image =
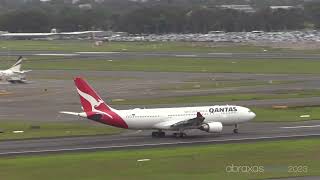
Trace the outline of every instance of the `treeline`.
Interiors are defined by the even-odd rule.
[[[247,13],[234,10],[199,6],[190,7],[167,5],[144,7],[140,7],[128,12],[122,13],[118,13],[104,7],[97,5],[90,9],[81,9],[75,6],[49,6],[42,3],[38,6],[30,6],[0,13],[0,31],[6,30],[12,32],[49,32],[51,28],[56,28],[61,31],[103,30],[125,31],[131,33],[205,33],[209,31],[220,30],[229,32],[236,31],[246,31],[259,30],[268,31],[291,30],[297,30],[309,27],[320,28],[320,3],[311,3],[305,4],[304,8],[291,9],[287,10],[282,9],[276,10],[265,8],[258,9],[256,13]]]
[[[5,13],[0,14],[0,31],[19,32],[49,32],[52,28],[56,28],[61,31],[77,31],[86,30],[105,29],[109,29],[111,24],[110,20],[112,20],[112,15],[103,9],[98,7],[91,10],[82,10],[78,8],[74,7],[61,7],[61,9],[41,8],[29,8],[21,10],[15,10]]]
[[[254,13],[246,13],[234,10],[224,10],[216,8],[198,8],[187,11],[183,9],[166,7],[162,8],[155,7],[153,8],[149,8],[137,10],[120,18],[117,24],[117,30],[121,30],[133,33],[168,33],[172,32],[177,33],[207,33],[208,31],[219,30],[230,32],[235,31],[248,31],[257,30],[270,31],[287,30],[300,29],[304,28],[305,19],[303,10],[299,9],[285,10],[282,9],[274,11],[270,9],[262,9]]]

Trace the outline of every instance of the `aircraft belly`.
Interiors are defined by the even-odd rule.
[[[206,117],[205,121],[206,123],[211,122],[220,122],[224,125],[232,125],[238,123],[238,121],[239,121],[237,117],[233,115],[219,114],[220,115],[216,114],[217,115],[211,116]]]
[[[127,126],[128,124],[129,129],[153,129],[154,123],[155,125],[158,121],[156,119],[156,121],[152,119],[129,119],[131,120],[126,120]]]

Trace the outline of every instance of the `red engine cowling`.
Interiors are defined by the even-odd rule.
[[[211,133],[218,133],[222,132],[223,126],[221,122],[209,122],[211,123],[206,123],[201,126],[200,129],[201,130]]]

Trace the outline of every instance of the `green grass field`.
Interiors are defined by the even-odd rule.
[[[218,179],[235,179],[239,180],[305,176],[320,176],[320,156],[317,155],[320,148],[320,139],[308,139],[304,140],[276,141],[238,144],[206,145],[189,147],[165,148],[160,148],[140,150],[120,151],[92,152],[71,154],[11,157],[0,157],[0,178],[6,180],[40,180],[44,179],[51,180],[67,180],[71,179],[84,180],[103,180],[107,179],[118,180],[136,179],[143,180],[147,180],[151,179],[156,180],[170,179],[181,180]],[[241,166],[241,170],[231,170],[231,165],[236,166]],[[150,159],[150,161],[142,162],[136,162],[140,159]],[[301,167],[301,172],[291,167]],[[248,166],[254,169],[260,168],[260,170],[248,170]]]
[[[257,115],[257,117],[252,121],[259,122],[288,122],[301,121],[316,120],[320,120],[320,107],[316,106],[314,107],[290,107],[286,109],[282,109],[264,108],[251,108]],[[303,115],[310,115],[310,117],[299,117]]]
[[[48,137],[74,136],[85,135],[114,134],[121,133],[122,129],[112,127],[97,123],[90,123],[86,120],[82,120],[85,122],[64,123],[66,122],[53,122],[49,123],[39,122],[32,122],[22,121],[24,122],[16,121],[5,121],[1,120],[0,123],[0,129],[5,132],[0,133],[0,140],[17,139],[37,138]],[[25,131],[22,133],[13,133],[13,131]],[[33,128],[30,126],[40,126],[40,128]]]
[[[112,71],[132,71],[177,72],[204,72],[227,73],[277,73],[282,74],[286,73],[290,74],[295,73],[319,74],[320,61],[307,60],[276,59],[236,60],[202,59],[194,58],[190,59],[176,58],[153,58],[151,59],[141,59],[119,60],[108,61],[108,59],[102,60],[89,59],[85,60],[53,60],[49,61],[45,60],[29,60],[24,63],[24,68],[38,70],[89,70]],[[6,68],[1,65],[0,68]]]
[[[267,81],[255,81],[247,80],[237,81],[239,80],[231,81],[226,81],[206,80],[201,80],[197,81],[191,81],[178,83],[174,84],[164,85],[159,88],[159,90],[168,91],[176,90],[180,90],[185,91],[185,90],[202,89],[210,89],[223,88],[234,87],[253,86],[260,86],[277,85],[284,84],[297,83],[300,81],[271,81],[273,82]]]
[[[120,101],[113,101],[112,104],[117,105],[141,105],[162,104],[179,104],[202,103],[209,103],[229,101],[250,100],[255,100],[278,99],[299,98],[312,97],[316,97],[320,96],[320,91],[315,90],[305,91],[291,91],[279,93],[245,93],[233,94],[203,95],[185,96],[167,97],[136,99],[124,99]]]
[[[45,56],[41,57],[29,57],[22,66],[26,69],[43,70],[88,70],[111,71],[139,71],[162,72],[204,72],[227,73],[268,73],[291,74],[296,73],[315,74],[319,74],[320,61],[316,60],[292,59],[251,59],[247,60],[243,59],[242,60],[232,59],[225,60],[221,59],[197,58],[151,58],[114,60],[108,61],[111,59],[67,59],[63,57],[52,57]],[[1,60],[0,69],[5,69],[11,66],[17,58],[13,57],[8,58],[4,57]]]
[[[145,52],[149,51],[158,52],[162,51],[163,52],[216,52],[264,52],[264,50],[268,50],[268,52],[280,52],[284,51],[293,52],[292,50],[266,47],[250,45],[239,44],[221,43],[217,45],[217,43],[193,42],[106,42],[101,46],[94,46],[93,41],[74,41],[70,40],[66,41],[59,40],[49,41],[38,41],[16,40],[2,40],[0,43],[0,51],[27,50],[34,50],[57,51],[75,52],[78,51],[95,51],[99,52],[100,51],[135,52]]]

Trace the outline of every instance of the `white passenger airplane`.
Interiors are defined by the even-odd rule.
[[[15,64],[10,68],[6,70],[0,70],[0,80],[5,81],[7,81],[13,83],[24,83],[26,82],[25,73],[29,72],[32,70],[27,70],[21,71],[21,66],[23,58],[20,56]]]
[[[234,133],[238,133],[238,124],[246,122],[253,119],[256,115],[249,109],[245,107],[229,105],[225,105],[221,106],[219,105],[196,107],[161,108],[153,109],[141,109],[119,110],[114,109],[107,105],[91,87],[86,81],[79,77],[74,79],[82,106],[84,112],[76,113],[78,112],[70,112],[62,111],[59,113],[69,114],[90,119],[105,124],[121,128],[143,130],[151,129],[156,131],[152,132],[153,137],[165,137],[165,130],[175,131],[174,135],[178,137],[182,137],[186,135],[183,131],[191,129],[199,129],[211,133],[220,133],[222,130],[224,125],[231,125],[235,126]]]

